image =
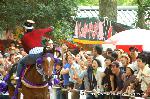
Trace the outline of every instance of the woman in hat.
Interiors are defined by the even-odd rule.
[[[129,85],[130,87],[130,83],[134,81],[135,81],[136,77],[134,74],[134,68],[132,64],[129,64],[126,68],[126,72],[123,76],[125,77],[123,77],[124,83],[122,91],[124,93],[126,90]]]

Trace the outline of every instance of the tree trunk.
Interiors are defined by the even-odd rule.
[[[112,20],[117,21],[117,0],[99,0],[99,13],[101,17],[107,17]]]
[[[144,20],[145,11],[143,6],[144,0],[137,0],[138,6],[138,15],[137,13],[138,17],[137,27],[138,27],[142,29],[144,28],[145,24],[145,18]]]

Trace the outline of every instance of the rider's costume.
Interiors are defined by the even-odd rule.
[[[51,27],[43,29],[33,29],[32,23],[28,22],[27,22],[26,26],[24,26],[27,30],[27,31],[23,36],[21,39],[22,45],[24,49],[28,54],[28,55],[21,59],[18,64],[17,71],[17,77],[20,77],[20,73],[23,67],[24,66],[26,65],[24,64],[33,64],[37,61],[35,60],[40,57],[43,51],[42,42],[42,37],[47,36],[45,35],[49,32],[52,32],[53,30],[53,28]]]

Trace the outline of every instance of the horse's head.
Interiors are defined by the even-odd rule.
[[[38,59],[37,60],[37,65],[38,69],[42,69],[38,71],[40,71],[44,72],[42,74],[49,76],[53,75],[52,74],[53,68],[54,68],[54,64],[55,60],[54,59],[53,54],[47,53],[49,54],[43,55],[44,56]]]
[[[54,58],[52,54],[48,54],[44,56],[43,57],[43,70],[45,74],[46,75],[51,76],[54,68],[54,64],[55,62]]]

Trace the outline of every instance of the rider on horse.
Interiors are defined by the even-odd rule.
[[[44,48],[42,44],[42,39],[45,35],[46,37],[46,33],[51,32],[53,31],[53,27],[51,27],[43,29],[32,29],[34,28],[33,25],[35,22],[31,20],[27,20],[24,25],[25,32],[22,38],[21,39],[22,45],[24,49],[28,54],[28,55],[21,59],[18,64],[17,69],[17,75],[16,79],[20,79],[19,78],[21,75],[21,71],[23,67],[29,64],[33,64],[37,62],[36,61],[41,55],[42,57],[42,53]],[[53,47],[53,41],[51,40],[49,40],[47,44],[49,44],[50,49],[54,48]]]

